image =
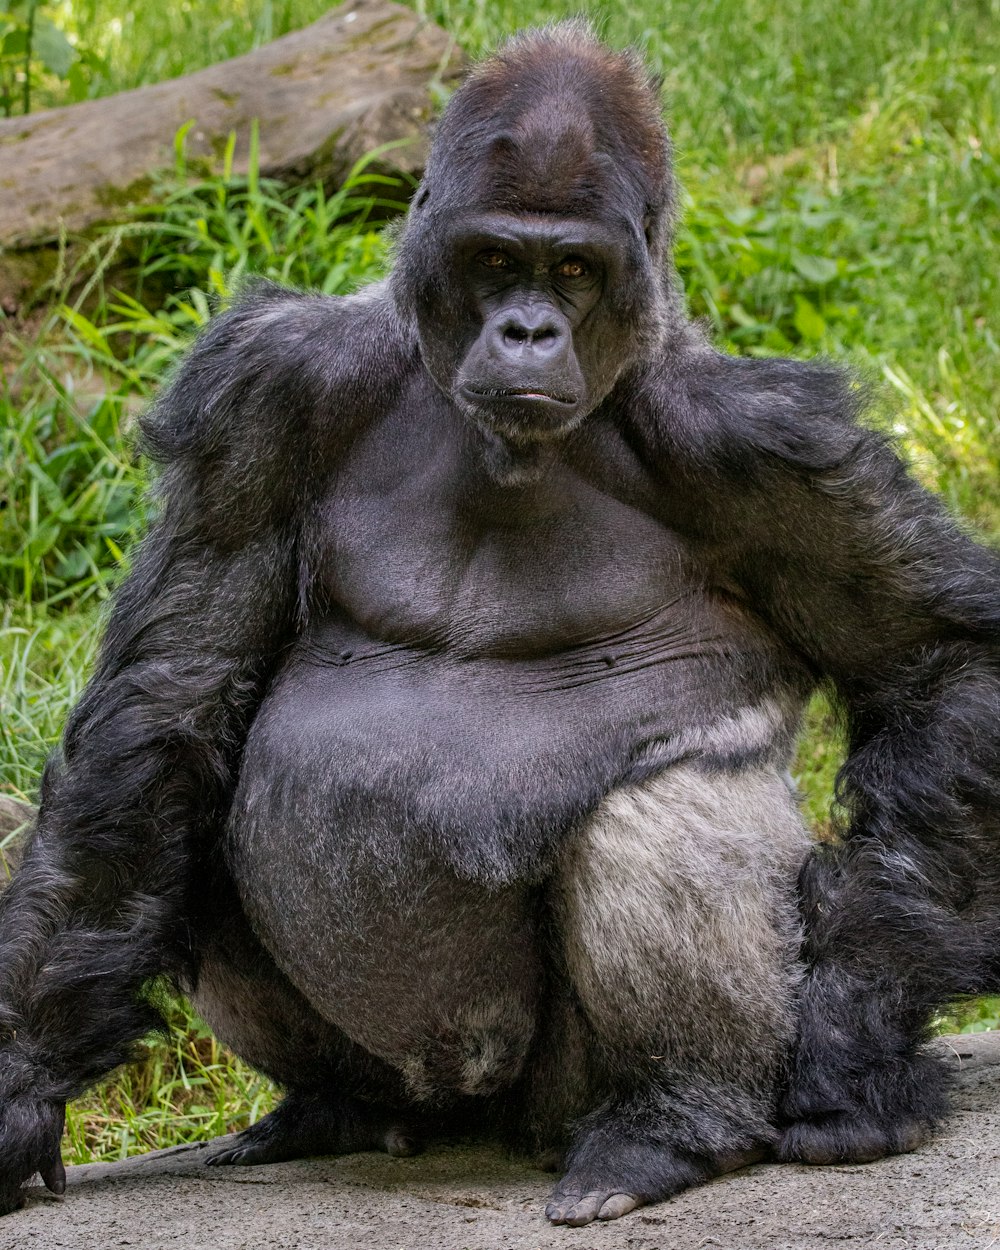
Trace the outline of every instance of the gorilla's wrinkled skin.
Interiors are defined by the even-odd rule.
[[[685,319],[668,262],[674,188],[657,95],[634,56],[611,53],[575,24],[517,38],[474,72],[446,110],[388,282],[339,299],[255,285],[206,330],[144,424],[147,451],[162,464],[159,516],[115,605],[98,666],[45,777],[38,833],[1,906],[0,1205],[10,1211],[35,1169],[58,1191],[63,1104],[120,1062],[153,1022],[147,986],[163,974],[188,989],[221,1038],[287,1089],[283,1105],[216,1153],[216,1165],[375,1147],[406,1154],[420,1132],[473,1127],[566,1157],[547,1215],[569,1225],[618,1216],[755,1157],[841,1163],[913,1148],[946,1110],[945,1072],[921,1047],[933,1011],[956,996],[996,985],[1000,897],[1000,565],[910,479],[885,441],[857,425],[860,389],[834,367],[719,355]],[[850,731],[841,791],[850,819],[841,844],[810,848],[784,777],[804,700],[822,683],[840,704]]]

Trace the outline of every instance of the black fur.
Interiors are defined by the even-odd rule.
[[[147,452],[162,465],[159,516],[115,605],[96,672],[45,775],[38,831],[0,909],[0,1212],[18,1205],[21,1183],[36,1170],[57,1190],[63,1104],[120,1062],[155,1021],[153,985],[162,975],[189,989],[219,1034],[290,1090],[283,1108],[218,1155],[219,1163],[366,1146],[410,1150],[409,1125],[511,1127],[523,1142],[568,1150],[568,1174],[553,1195],[549,1218],[574,1225],[616,1216],[773,1149],[783,1158],[827,1163],[913,1149],[948,1107],[943,1067],[921,1049],[933,1013],[954,998],[997,986],[1000,915],[1000,565],[908,477],[890,445],[858,424],[864,391],[830,366],[719,355],[684,318],[666,261],[675,197],[656,91],[634,58],[610,53],[574,24],[515,40],[474,74],[446,111],[388,283],[340,300],[255,284],[201,338],[142,426]],[[615,823],[608,795],[648,804],[658,778],[674,778],[689,820],[785,766],[803,700],[824,683],[851,728],[840,794],[851,820],[840,843],[812,851],[798,881],[805,928],[795,1045],[747,989],[762,954],[747,931],[727,929],[733,967],[693,945],[634,864],[648,854],[654,877],[687,845],[663,886],[704,900],[707,924],[728,910],[713,894],[717,846],[683,838],[662,808],[663,856],[637,823]],[[590,882],[580,848],[600,817],[604,876]],[[776,919],[770,968],[780,977],[787,924]],[[717,1007],[701,1013],[695,983],[717,992]],[[646,921],[663,942],[650,953],[637,938]]]

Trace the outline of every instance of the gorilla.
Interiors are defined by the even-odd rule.
[[[915,1148],[947,1110],[947,1072],[923,1044],[939,1006],[996,982],[1000,918],[1000,559],[962,532],[909,476],[886,440],[859,424],[865,392],[834,366],[721,354],[686,317],[668,258],[676,199],[657,89],[638,60],[569,23],[515,38],[473,72],[444,113],[388,279],[341,299],[255,284],[209,326],[143,423],[146,449],[161,466],[158,517],[117,597],[96,670],[45,773],[38,827],[0,915],[0,1206],[9,1212],[36,1170],[55,1192],[66,1183],[59,1148],[65,1102],[121,1062],[156,1020],[153,987],[165,979],[187,990],[217,1035],[286,1090],[275,1111],[215,1149],[214,1166],[372,1148],[407,1154],[426,1136],[475,1130],[560,1161],[564,1172],[545,1211],[557,1225],[612,1219],[756,1158],[848,1163]],[[838,842],[810,845],[786,773],[805,701],[823,686],[844,714],[850,748],[839,781],[845,828]]]

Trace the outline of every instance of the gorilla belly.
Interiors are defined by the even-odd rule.
[[[458,876],[493,884],[538,878],[560,836],[614,787],[643,779],[680,759],[701,758],[714,765],[730,766],[790,747],[806,682],[799,668],[761,632],[684,632],[655,616],[611,637],[528,659],[480,657],[374,641],[355,627],[328,622],[301,641],[259,711],[248,739],[234,811],[233,837],[240,844],[244,827],[269,828],[282,856],[303,856],[330,872],[339,860],[343,844],[371,843],[388,872],[418,856],[450,866]]]
[[[725,767],[786,752],[798,710],[794,671],[764,648],[710,640],[678,639],[653,619],[602,643],[523,661],[454,656],[377,642],[345,626],[329,624],[303,641],[261,707],[248,740],[229,830],[228,853],[250,920],[277,962],[320,1011],[376,1053],[419,1051],[409,1036],[466,1036],[472,1019],[488,1037],[508,1039],[507,1067],[519,1063],[517,1037],[527,1046],[539,978],[535,935],[540,887],[565,836],[615,788],[650,777],[682,759],[710,758]],[[454,1075],[443,1083],[464,1088],[470,1078]],[[432,1059],[422,1057],[413,1087]],[[756,699],[751,674],[763,685]]]

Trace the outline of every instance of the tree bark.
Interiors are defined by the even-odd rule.
[[[235,172],[247,171],[252,121],[258,120],[260,174],[290,181],[323,181],[329,188],[340,184],[360,157],[385,144],[403,141],[379,157],[378,170],[419,177],[426,154],[428,126],[433,112],[432,83],[454,81],[461,69],[463,58],[446,32],[390,0],[351,0],[309,26],[250,53],[187,76],[97,100],[0,121],[0,300],[8,310],[54,273],[59,237],[84,235],[98,225],[127,220],[130,207],[149,198],[154,174],[175,164],[175,134],[190,121],[185,147],[188,161],[217,167],[230,133],[236,133]]]

